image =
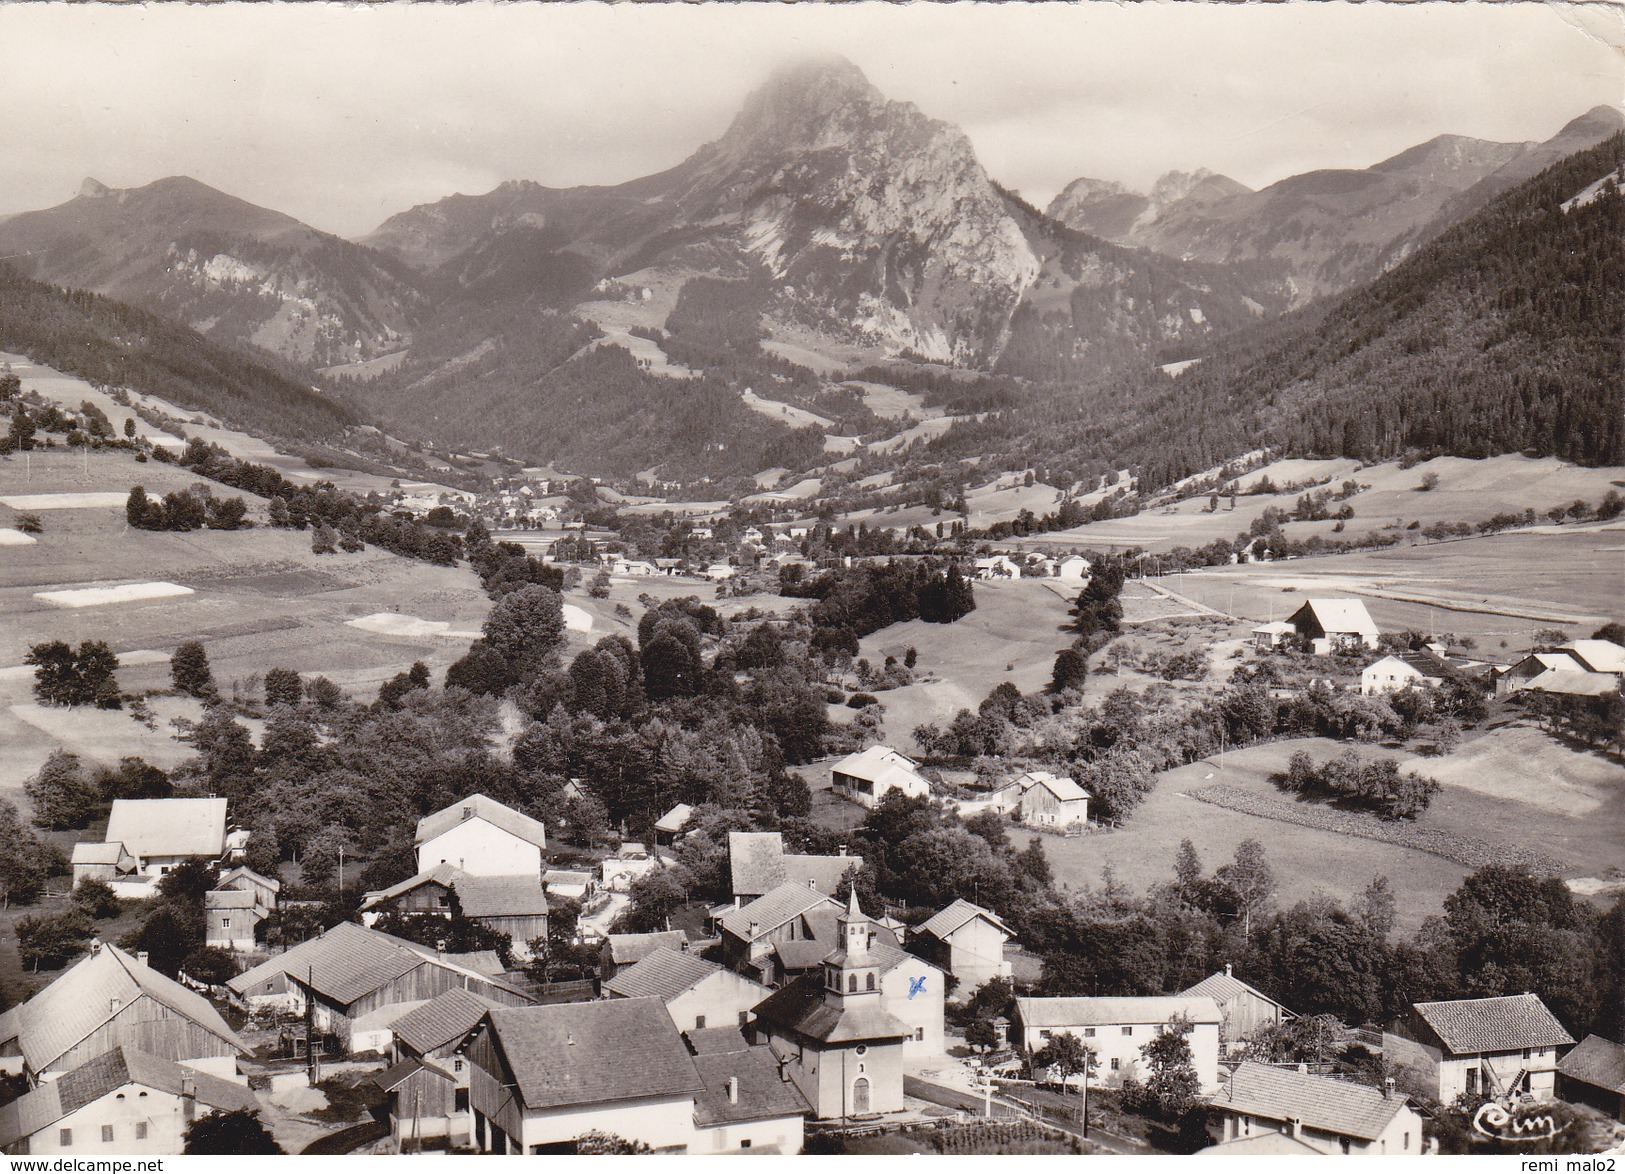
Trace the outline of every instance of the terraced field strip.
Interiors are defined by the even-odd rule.
[[[1557,875],[1565,865],[1541,853],[1407,823],[1390,823],[1368,815],[1322,807],[1286,803],[1220,783],[1183,792],[1191,798],[1230,810],[1295,825],[1331,831],[1420,851],[1475,869],[1489,864],[1512,867],[1522,864],[1539,873]]]

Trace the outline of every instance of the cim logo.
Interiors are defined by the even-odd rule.
[[[927,981],[926,976],[919,976],[910,979],[910,984],[908,996],[911,1000],[917,995],[924,993]]]
[[[1493,1101],[1481,1105],[1473,1117],[1472,1128],[1481,1135],[1494,1140],[1511,1142],[1545,1140],[1554,1137],[1566,1127],[1548,1113],[1533,1113],[1523,1116],[1516,1115]]]

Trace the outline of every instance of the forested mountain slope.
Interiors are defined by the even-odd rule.
[[[255,357],[215,343],[169,319],[87,291],[63,289],[24,278],[0,264],[0,350],[23,353],[46,365],[95,381],[160,397],[183,407],[205,411],[238,426],[269,436],[312,439],[332,437],[356,420],[350,410]]]
[[[936,443],[938,453],[958,455],[1006,451],[1029,463],[1084,471],[1139,466],[1142,488],[1155,488],[1265,445],[1292,456],[1346,456],[1372,461],[1415,452],[1473,457],[1520,451],[1594,465],[1625,463],[1620,413],[1625,295],[1625,198],[1609,183],[1585,203],[1572,199],[1625,163],[1625,136],[1619,135],[1572,156],[1498,198],[1370,284],[1336,300],[1319,303],[1234,336],[1178,377],[1158,371],[1131,382],[1099,385],[1085,395],[1062,392],[1002,413],[996,420],[958,427]]]

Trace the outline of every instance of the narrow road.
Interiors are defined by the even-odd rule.
[[[961,1109],[980,1115],[985,1102],[981,1095],[904,1074],[904,1091],[906,1095],[950,1108]],[[992,1099],[994,1104],[1034,1111],[1040,1120],[1075,1136],[1082,1137],[1075,1107],[1067,1106],[1070,1112],[1059,1110],[1038,1100],[1031,1104],[1013,1102],[1011,1096],[997,1090]],[[1087,1141],[1113,1153],[1128,1155],[1143,1155],[1154,1152],[1134,1141],[1092,1126]]]

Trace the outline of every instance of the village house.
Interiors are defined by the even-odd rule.
[[[112,885],[130,878],[136,873],[139,863],[125,848],[122,843],[97,842],[75,842],[71,854],[72,882],[75,888],[86,879],[100,879]],[[139,883],[145,888],[145,881]]]
[[[1194,1069],[1203,1090],[1212,1090],[1218,1083],[1219,1029],[1223,1018],[1215,1001],[1208,997],[1164,996],[1156,997],[1073,997],[1016,999],[1010,1037],[1013,1044],[1036,1053],[1053,1037],[1067,1032],[1096,1050],[1101,1081],[1115,1087],[1128,1077],[1144,1078],[1142,1050],[1175,1018],[1187,1020],[1193,1028],[1188,1036]]]
[[[349,922],[342,922],[315,938],[309,939],[228,981],[227,990],[240,1005],[249,1010],[282,1010],[300,1014],[309,1014],[317,1033],[334,1038],[346,1052],[387,1051],[392,1041],[392,1025],[416,1006],[452,989],[463,989],[507,1006],[525,1006],[532,1000],[515,985],[463,965],[431,948]]]
[[[392,1134],[404,1152],[420,1149],[470,1145],[472,1136],[472,1120],[469,1102],[469,1066],[462,1049],[466,1040],[487,1013],[504,1005],[461,988],[450,990],[414,1008],[394,1022],[390,1067],[374,1081],[386,1095]]]
[[[1496,694],[1501,695],[1518,691],[1527,687],[1538,678],[1556,675],[1582,677],[1587,671],[1584,666],[1566,651],[1531,653],[1514,662],[1496,681]]]
[[[821,974],[807,974],[779,990],[755,1008],[754,1038],[767,1043],[819,1118],[844,1120],[900,1111],[903,1107],[903,1042],[911,1030],[886,1009],[880,986],[879,961],[871,951],[873,928],[857,905],[855,893],[838,919],[838,947],[824,958]]]
[[[718,920],[724,963],[770,988],[788,986],[804,976],[822,974],[825,959],[841,946],[842,903],[789,881],[743,908],[724,910]],[[938,1057],[944,1053],[945,974],[928,960],[902,950],[898,933],[866,918],[872,937],[870,949],[878,970],[883,1007],[907,1029],[903,1052],[910,1058]]]
[[[1625,1045],[1597,1035],[1589,1035],[1558,1062],[1556,1085],[1557,1096],[1567,1102],[1585,1104],[1618,1121],[1625,1122]]]
[[[542,874],[542,881],[545,894],[551,898],[586,903],[597,890],[597,881],[593,873],[575,870],[549,869]]]
[[[974,560],[974,577],[978,580],[987,581],[997,579],[1019,580],[1022,575],[1021,567],[1006,555],[1001,554],[987,557],[981,557]]]
[[[731,886],[736,906],[746,904],[788,881],[799,883],[827,896],[833,896],[850,870],[863,868],[862,857],[846,855],[844,849],[836,856],[788,853],[784,852],[783,835],[778,832],[729,832],[728,839]]]
[[[657,845],[670,846],[680,838],[685,827],[693,815],[694,809],[690,804],[678,803],[663,815],[654,826]]]
[[[1625,647],[1611,641],[1598,639],[1574,640],[1562,646],[1561,650],[1567,653],[1588,672],[1613,676],[1617,685],[1625,680]]]
[[[1261,1031],[1277,1027],[1296,1016],[1280,1003],[1234,976],[1231,964],[1227,963],[1223,970],[1178,993],[1182,997],[1203,997],[1212,999],[1218,1007],[1222,1016],[1219,1031],[1221,1050],[1228,1051],[1248,1041]]]
[[[1377,648],[1380,632],[1362,601],[1345,599],[1309,599],[1289,619],[1298,638],[1307,641],[1313,654],[1327,655],[1335,652]]]
[[[240,889],[224,889],[205,892],[203,900],[205,927],[205,946],[232,951],[250,951],[255,948],[257,927],[272,912],[260,903],[260,896],[255,891]]]
[[[220,873],[217,885],[218,890],[237,889],[255,893],[258,905],[273,912],[279,904],[282,885],[280,880],[264,876],[248,867],[239,865]]]
[[[1275,1135],[1309,1146],[1321,1154],[1416,1155],[1423,1153],[1423,1120],[1405,1097],[1394,1092],[1391,1080],[1381,1089],[1244,1060],[1209,1104],[1221,1135],[1219,1153],[1241,1153],[1232,1143]]]
[[[480,1152],[503,1154],[570,1154],[581,1136],[593,1132],[612,1134],[666,1153],[685,1153],[696,1140],[695,1106],[706,1086],[661,1002],[657,999],[614,999],[489,1012],[474,1032],[467,1049],[475,1146]]]
[[[1393,654],[1384,657],[1363,668],[1361,675],[1361,693],[1366,696],[1375,696],[1399,691],[1439,687],[1454,674],[1455,669],[1449,662],[1430,651],[1424,649]]]
[[[1283,620],[1276,620],[1250,628],[1255,648],[1272,649],[1280,646],[1295,636],[1297,630],[1293,624]]]
[[[455,912],[500,934],[508,934],[513,957],[522,961],[530,960],[529,941],[547,936],[548,904],[539,875],[471,875],[447,864],[439,864],[388,889],[366,893],[360,906],[361,922],[370,927],[386,914],[427,915],[450,919]]]
[[[122,1045],[94,1057],[56,1079],[46,1081],[0,1109],[0,1152],[12,1156],[61,1154],[81,1156],[168,1155],[183,1153],[185,1128],[193,1121],[213,1111],[258,1110],[259,1102],[247,1086]]]
[[[620,969],[602,984],[606,998],[657,998],[665,1005],[676,1027],[682,1031],[729,1025],[740,1027],[747,1025],[751,1009],[772,993],[767,987],[715,963],[683,951],[661,947],[630,966]]]
[[[146,965],[144,961],[111,945],[96,943],[89,954],[32,997],[0,1015],[0,1072],[25,1075],[32,1084],[49,1080],[117,1047],[138,1048],[148,1054],[226,1079],[237,1079],[237,1057],[250,1051],[206,998]]]
[[[182,863],[195,860],[207,863],[223,862],[229,857],[226,798],[169,798],[165,799],[114,799],[102,847],[98,852],[75,845],[74,859],[83,862],[84,875],[101,875],[120,897],[139,898],[154,894],[158,879]]]
[[[600,947],[600,979],[605,982],[614,977],[621,969],[632,965],[658,950],[667,949],[682,951],[687,949],[687,936],[681,930],[662,932],[608,935]]]
[[[831,766],[832,789],[835,794],[870,810],[876,807],[890,791],[897,790],[910,797],[924,797],[930,795],[930,783],[918,773],[918,765],[892,748],[877,744],[843,758]]]
[[[785,1073],[769,1047],[751,1046],[736,1028],[722,1028],[688,1032],[685,1037],[705,1089],[695,1099],[696,1140],[688,1149],[689,1154],[737,1154],[796,1155],[802,1151],[806,1119],[813,1108]]]
[[[1033,771],[1020,776],[992,794],[991,803],[994,809],[1008,814],[1026,826],[1046,830],[1087,824],[1089,793],[1069,777],[1057,776],[1047,771]]]
[[[598,864],[598,880],[600,887],[611,892],[629,893],[633,883],[652,872],[667,866],[670,861],[663,861],[650,853],[644,844],[632,840],[621,844],[613,856],[607,857]]]
[[[543,824],[481,794],[474,794],[420,820],[415,831],[419,874],[441,864],[450,864],[468,874],[483,876],[540,876],[546,843]]]
[[[1060,559],[1056,565],[1056,576],[1064,582],[1077,584],[1081,586],[1088,577],[1090,569],[1090,563],[1088,559],[1078,555],[1072,555]]]
[[[1461,1096],[1495,1098],[1526,1094],[1538,1100],[1553,1099],[1559,1051],[1576,1042],[1535,993],[1412,1004],[1410,1022],[1411,1036],[1433,1062],[1438,1101],[1449,1104]]]
[[[957,899],[916,928],[910,939],[912,950],[957,979],[957,997],[966,998],[989,980],[1011,977],[1011,964],[1004,957],[1005,946],[1014,934],[993,912],[961,899]]]

